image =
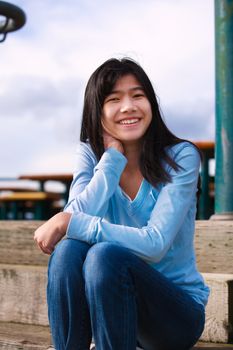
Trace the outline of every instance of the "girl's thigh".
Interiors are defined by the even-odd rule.
[[[204,328],[205,316],[205,312],[204,307],[196,302],[189,294],[139,258],[134,255],[130,269],[134,280],[136,294],[137,314],[138,318],[137,323],[138,329],[137,333],[139,343],[147,350],[153,349],[166,350],[172,350],[177,349],[182,350],[186,350],[192,347],[198,340]]]
[[[106,276],[110,292],[115,280],[121,281],[125,286],[129,286],[130,290],[127,294],[134,298],[136,304],[137,314],[137,337],[140,344],[147,350],[173,350],[177,349],[182,350],[186,350],[194,344],[200,336],[204,326],[204,317],[205,315],[203,306],[199,304],[190,296],[186,292],[129,250],[116,244],[105,242],[93,246],[88,253],[86,263],[86,277],[88,276],[90,280],[98,278],[99,273]],[[123,293],[125,292],[124,288],[117,288]],[[111,299],[110,294],[107,299]],[[112,295],[116,295],[115,291]]]

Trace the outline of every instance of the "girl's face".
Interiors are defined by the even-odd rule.
[[[112,136],[122,142],[123,144],[139,142],[142,138],[151,123],[152,117],[152,112],[150,103],[145,94],[140,84],[133,74],[128,74],[118,79],[111,93],[105,98],[102,113],[102,125],[105,131],[106,131]]]

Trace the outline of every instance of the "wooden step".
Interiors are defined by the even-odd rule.
[[[1,221],[0,230],[0,286],[1,290],[0,299],[1,303],[0,312],[0,321],[9,322],[19,322],[46,326],[48,325],[46,301],[46,287],[47,279],[46,272],[47,268],[48,256],[40,252],[33,240],[33,234],[37,227],[41,225],[42,221]],[[202,336],[202,340],[216,342],[226,342],[233,341],[233,287],[232,283],[233,279],[233,221],[210,221],[196,221],[196,227],[195,248],[196,248],[198,267],[204,272],[225,272],[223,273],[205,273],[204,277],[211,288],[211,296],[207,307],[206,324],[205,330]]]
[[[48,325],[46,297],[47,269],[45,266],[13,265],[5,264],[0,264],[0,288],[1,292],[0,299],[1,303],[0,314],[0,321],[9,322],[18,322],[45,326]],[[203,274],[204,277],[211,289],[211,293],[208,305],[206,311],[206,324],[204,332],[201,339],[208,342],[219,342],[226,343],[232,340],[232,321],[233,317],[232,313],[233,279],[233,275],[229,274],[225,275],[221,274]]]
[[[51,338],[50,334],[49,327],[38,326],[32,325],[28,325],[17,323],[10,323],[0,322],[0,350],[48,350],[51,346]],[[218,350],[233,349],[233,344],[216,344],[210,343],[198,342],[193,350],[203,350],[208,348],[208,350]]]
[[[197,259],[197,263],[200,271],[210,273],[229,273],[233,274],[233,221],[214,221],[209,220],[205,221],[196,221],[195,243],[195,247]],[[47,265],[48,260],[48,256],[40,252],[33,239],[33,232],[44,222],[40,221],[0,221],[0,263],[13,264],[20,264]]]
[[[14,322],[47,326],[48,324],[46,300],[46,285],[47,281],[46,268],[45,266],[39,266],[0,264],[0,291],[1,289],[0,298],[0,321],[9,322]]]
[[[46,266],[48,261],[48,255],[43,254],[38,248],[33,239],[33,235],[35,230],[44,222],[41,221],[0,221],[0,263],[4,264],[37,265],[41,265]]]
[[[197,263],[198,267],[201,272],[212,273],[228,273],[233,274],[233,221],[201,220],[196,221],[195,238],[195,250],[197,259]]]
[[[0,322],[0,349],[3,350],[45,350],[49,348],[51,343],[51,339],[50,334],[49,327],[31,325],[19,323],[14,323]]]
[[[206,319],[205,328],[201,338],[203,341],[210,342],[220,342],[227,343],[233,341],[233,278],[233,274],[222,274],[204,273],[203,276],[207,284],[210,287],[211,291],[208,303],[206,309]]]

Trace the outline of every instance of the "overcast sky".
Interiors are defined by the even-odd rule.
[[[85,85],[90,75],[102,62],[111,57],[130,56],[139,62],[149,75],[159,98],[165,121],[170,129],[180,137],[196,140],[214,140],[214,0],[114,0],[7,0],[21,7],[27,13],[27,22],[23,29],[9,34],[5,42],[0,45],[0,176],[15,176],[26,173],[61,172],[72,172],[75,164],[75,148],[79,138],[80,120]]]

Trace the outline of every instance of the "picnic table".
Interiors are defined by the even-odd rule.
[[[70,185],[72,181],[73,176],[69,173],[58,174],[54,173],[48,173],[46,174],[26,174],[20,175],[18,179],[23,180],[28,180],[37,181],[39,184],[39,190],[43,192],[45,192],[45,183],[49,181],[54,181],[59,182],[65,185],[64,198],[67,201],[68,198]]]
[[[53,205],[55,202],[60,200],[60,195],[56,193],[48,193],[39,191],[29,192],[30,191],[24,192],[23,191],[11,192],[10,191],[6,193],[4,191],[0,196],[0,219],[5,220],[9,218],[14,220],[21,219],[26,219],[28,212],[32,213],[32,218],[36,220],[47,219],[53,214]]]
[[[43,220],[47,219],[57,212],[61,210],[68,197],[70,184],[72,180],[72,174],[25,174],[15,178],[1,178],[2,182],[0,185],[0,219],[27,219],[28,215],[33,219]],[[45,184],[50,181],[55,181],[64,184],[65,188],[64,192],[50,191],[46,191]],[[27,187],[24,180],[29,180],[33,182],[34,188]],[[7,181],[7,186],[3,184]],[[16,186],[15,181],[18,181]],[[23,186],[18,186],[23,184]]]

